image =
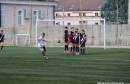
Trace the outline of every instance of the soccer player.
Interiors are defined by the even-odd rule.
[[[45,40],[44,37],[45,39],[45,33],[42,33],[42,37],[41,35],[38,39],[38,46],[42,53],[43,57],[47,60],[48,60],[48,56],[47,58],[45,53],[46,51],[45,42],[50,43],[50,42]]]
[[[77,28],[75,30],[75,43],[76,51],[76,55],[79,55],[79,40],[80,42],[79,36],[79,32]]]
[[[81,39],[80,39],[81,51],[80,49],[81,53],[81,54],[85,54],[85,49],[86,39],[87,35],[86,35],[84,30],[82,30],[80,36]]]
[[[65,49],[64,53],[68,53],[68,49],[69,51],[68,46],[68,27],[65,27],[64,34],[65,47]]]
[[[0,50],[1,52],[4,46],[4,37],[3,30],[1,30],[0,35],[0,46],[1,46]]]
[[[75,50],[74,39],[75,39],[74,36],[74,31],[75,33],[74,28],[73,26],[71,29],[71,47],[70,54],[75,54]]]
[[[69,46],[70,41],[71,43],[72,38],[71,31],[69,31],[68,34],[68,41],[67,45]]]

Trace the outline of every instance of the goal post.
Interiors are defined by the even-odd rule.
[[[30,34],[16,34],[16,46],[19,46],[18,38],[19,38],[21,43],[24,43],[22,44],[26,46],[27,44],[30,45]],[[21,38],[20,39],[20,37],[21,37]]]
[[[67,26],[71,27],[76,26],[76,29],[78,26],[79,30],[81,30],[81,26],[83,25],[85,30],[86,27],[88,27],[86,26],[91,24],[92,25],[101,25],[103,28],[103,32],[102,30],[103,34],[103,48],[106,49],[106,23],[105,19],[84,19],[80,20],[82,19],[78,19],[74,20],[76,19],[61,20],[50,20],[52,19],[38,20],[37,18],[36,23],[36,31],[35,29],[36,33],[36,48],[37,46],[38,42],[37,44],[38,38],[39,28],[41,27],[38,27],[42,24],[44,24],[45,27],[45,24],[47,28],[48,28],[52,27],[50,28],[54,27],[52,28],[57,27],[57,28],[60,27],[55,24],[60,23],[60,26],[62,30],[63,28],[63,27]],[[95,24],[91,23],[95,21],[99,21],[101,23],[96,24],[95,22]],[[68,22],[69,22],[71,23],[69,24],[64,24]],[[45,31],[48,31],[48,29],[45,29]]]

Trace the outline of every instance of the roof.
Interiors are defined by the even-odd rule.
[[[35,1],[29,2],[31,1],[14,1],[16,2],[12,1],[0,1],[0,3],[5,4],[12,4],[25,5],[31,5],[29,4],[36,5],[46,5],[53,6],[57,4],[56,2],[45,2]]]
[[[67,11],[79,11],[80,9],[80,0],[59,0],[57,5],[55,9],[57,13],[58,12],[63,11],[63,7],[64,5],[64,10]],[[100,6],[103,4],[105,0],[81,0],[82,6],[82,11],[99,11],[100,10]]]

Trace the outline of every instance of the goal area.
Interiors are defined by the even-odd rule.
[[[70,31],[72,27],[77,28],[78,28],[79,32],[84,29],[87,36],[86,47],[101,47],[105,49],[106,47],[106,29],[105,31],[106,24],[105,19],[78,19],[74,20],[76,19],[69,19],[71,20],[67,19],[69,20],[36,20],[36,44],[35,44],[37,48],[38,41],[38,37],[42,35],[40,34],[44,32],[46,34],[45,39],[49,41],[51,41],[51,43],[46,43],[46,46],[49,47],[63,47],[64,45],[64,27],[68,27],[68,31]],[[60,43],[58,42],[60,39]]]

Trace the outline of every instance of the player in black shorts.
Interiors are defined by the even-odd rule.
[[[84,30],[82,30],[80,36],[80,40],[81,50],[80,48],[81,54],[85,54],[85,49],[86,39],[87,35],[86,35]]]
[[[0,51],[3,49],[4,45],[4,37],[3,30],[1,30],[0,35],[0,45],[1,47]]]
[[[68,49],[69,51],[68,46],[68,27],[65,27],[64,34],[65,47],[65,51],[63,52],[68,53]]]

